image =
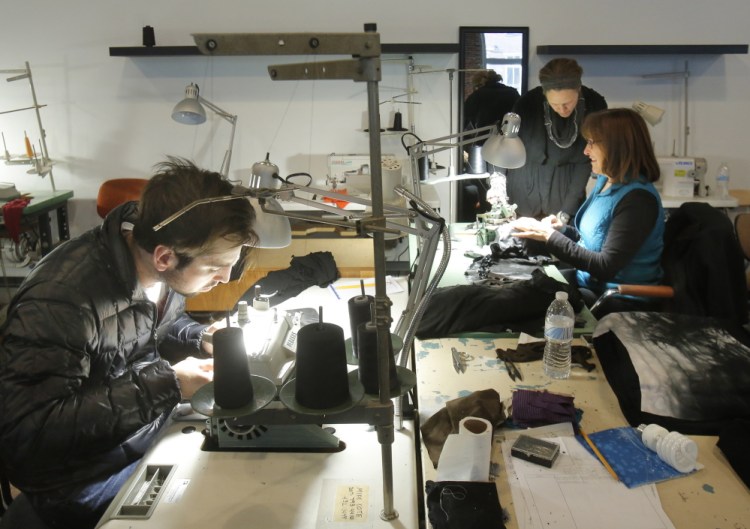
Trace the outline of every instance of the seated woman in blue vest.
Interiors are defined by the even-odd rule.
[[[646,123],[636,112],[625,108],[617,108],[591,113],[583,123],[582,132],[587,141],[584,153],[590,158],[596,183],[590,194],[577,212],[572,226],[564,226],[554,215],[540,220],[521,218],[513,222],[514,236],[545,242],[548,252],[576,269],[575,278],[583,296],[589,306],[606,290],[620,284],[654,285],[661,281],[663,273],[661,266],[664,226],[664,213],[659,194],[653,184],[661,176]],[[615,297],[608,299],[595,316],[599,317],[609,312],[648,309],[648,302],[643,298]]]

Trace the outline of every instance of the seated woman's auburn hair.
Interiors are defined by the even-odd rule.
[[[604,158],[601,162],[604,174],[619,183],[625,183],[642,177],[649,182],[656,182],[660,176],[660,170],[653,147],[647,124],[643,118],[633,110],[626,108],[614,108],[596,112],[586,116],[581,129],[582,135],[600,146],[603,152]]]

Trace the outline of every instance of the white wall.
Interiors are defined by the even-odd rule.
[[[305,61],[303,57],[220,57],[110,58],[109,46],[140,46],[142,26],[154,26],[158,45],[191,45],[193,32],[360,32],[367,21],[377,23],[382,43],[456,43],[459,26],[530,26],[531,86],[537,85],[536,72],[549,58],[535,55],[537,44],[747,44],[750,4],[745,0],[721,0],[688,6],[682,0],[583,1],[526,0],[522,2],[423,0],[366,2],[359,0],[252,2],[237,0],[193,1],[114,0],[5,1],[0,22],[0,69],[18,68],[30,61],[43,117],[50,154],[57,162],[53,175],[58,189],[75,189],[70,219],[74,235],[98,222],[92,202],[101,181],[114,177],[148,176],[153,165],[169,154],[185,156],[217,170],[228,143],[229,125],[215,116],[199,128],[176,124],[168,116],[190,81],[200,84],[204,98],[239,116],[232,166],[232,177],[242,176],[268,152],[284,174],[307,170],[320,182],[325,176],[327,154],[368,152],[368,141],[363,129],[366,100],[366,85],[347,81],[272,82],[265,71],[269,64]],[[658,153],[669,154],[676,140],[678,155],[682,151],[682,80],[645,80],[640,75],[682,70],[687,59],[689,70],[689,155],[707,157],[711,176],[722,159],[732,167],[731,187],[750,187],[750,160],[745,126],[750,122],[750,55],[720,56],[580,56],[585,83],[603,93],[611,106],[627,106],[639,99],[668,109],[664,121],[652,130]],[[415,76],[415,132],[425,140],[450,133],[448,74],[440,72]],[[39,140],[33,113],[0,114],[0,128],[12,153],[23,153],[23,131]],[[406,65],[385,60],[379,100],[383,102],[406,88]],[[0,181],[13,181],[21,190],[50,189],[49,182],[25,173],[25,168],[0,165]],[[30,104],[27,83],[0,83],[0,111]],[[415,61],[432,69],[456,68],[457,55],[415,55]],[[405,156],[399,136],[382,136],[382,151]],[[387,102],[380,106],[382,123],[389,127],[393,109],[401,108]]]

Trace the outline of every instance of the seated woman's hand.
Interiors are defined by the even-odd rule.
[[[540,221],[533,218],[526,217],[522,217],[511,222],[511,235],[516,237],[536,240],[544,242],[548,240],[550,235],[555,229],[547,219]]]
[[[557,230],[561,229],[564,225],[556,215],[550,215],[539,221],[550,226],[554,229]]]

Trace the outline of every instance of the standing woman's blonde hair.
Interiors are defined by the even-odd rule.
[[[621,183],[629,182],[642,176],[649,182],[656,182],[660,176],[660,169],[653,148],[647,124],[639,114],[629,108],[614,108],[596,112],[588,115],[585,119],[581,129],[583,136],[589,141],[600,145],[604,154],[604,158],[601,162],[603,173],[615,181]]]
[[[500,82],[503,82],[503,78],[499,73],[492,69],[478,72],[472,77],[472,83],[474,90],[486,85],[493,84]]]

